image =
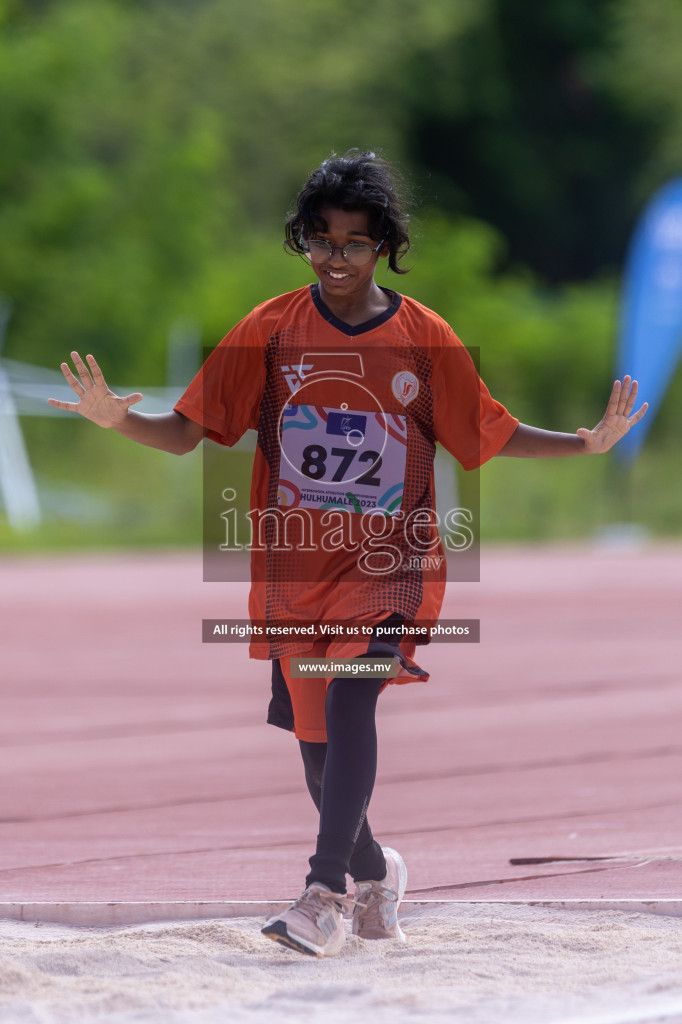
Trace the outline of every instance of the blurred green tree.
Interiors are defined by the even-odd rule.
[[[164,379],[166,331],[178,316],[199,319],[215,338],[211,309],[223,304],[217,338],[248,308],[231,280],[233,271],[241,282],[241,256],[263,238],[279,247],[284,213],[304,175],[335,147],[382,146],[400,155],[401,110],[392,110],[390,82],[406,59],[413,37],[427,47],[454,33],[462,20],[433,0],[415,6],[408,0],[349,1],[342,10],[306,0],[265,0],[258,4],[224,0],[128,3],[114,0],[71,0],[27,4],[5,0],[0,7],[0,193],[0,288],[13,298],[15,313],[7,353],[52,364],[77,345],[105,352],[115,377],[151,382]],[[293,266],[284,262],[276,283],[260,277],[254,290],[262,300],[286,279],[294,287]]]
[[[533,420],[557,426],[561,402],[597,404],[591,381],[609,371],[616,317],[614,281],[549,292],[542,284],[584,276],[619,262],[631,220],[647,186],[673,170],[682,131],[678,51],[680,20],[678,0],[563,0],[525,4],[392,0],[349,0],[342,10],[308,0],[137,0],[0,0],[0,287],[15,303],[6,354],[54,366],[74,347],[96,351],[112,381],[137,386],[165,381],[167,333],[178,318],[199,322],[206,343],[214,343],[258,301],[310,279],[300,263],[281,254],[281,226],[286,209],[307,171],[329,152],[353,146],[382,148],[412,176],[425,221],[414,255],[415,273],[399,284],[446,316],[467,343],[482,346],[484,374]],[[548,382],[552,366],[571,376],[559,406]]]
[[[611,8],[608,48],[601,59],[600,78],[622,104],[651,126],[652,144],[638,154],[640,169],[637,181],[637,198],[640,204],[646,202],[652,191],[664,181],[682,174],[682,15],[682,4],[677,0],[622,0]]]
[[[619,266],[641,199],[636,186],[656,138],[656,119],[651,117],[654,104],[628,102],[618,83],[629,59],[615,37],[614,22],[619,18],[632,28],[639,14],[623,15],[623,8],[664,6],[669,0],[624,0],[618,5],[609,0],[527,0],[522,4],[488,0],[485,15],[461,34],[445,42],[437,54],[415,52],[406,73],[410,151],[416,162],[433,175],[431,189],[435,203],[452,212],[477,217],[495,225],[508,239],[508,259],[530,265],[547,283],[584,279]],[[669,54],[680,53],[671,39],[664,45]]]

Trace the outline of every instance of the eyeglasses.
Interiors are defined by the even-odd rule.
[[[371,261],[373,255],[380,250],[384,243],[384,239],[373,249],[369,244],[358,242],[351,242],[344,246],[331,246],[326,240],[318,239],[306,239],[302,237],[298,240],[301,248],[312,263],[323,263],[329,260],[338,248],[341,252],[344,260],[351,265],[359,267],[366,265]]]

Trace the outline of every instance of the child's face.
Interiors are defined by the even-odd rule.
[[[363,266],[353,266],[344,259],[341,248],[352,242],[364,242],[374,249],[379,241],[372,238],[369,233],[368,215],[366,211],[348,211],[331,207],[325,207],[319,211],[320,217],[326,222],[327,230],[316,232],[314,237],[326,240],[331,246],[336,247],[331,257],[325,263],[310,263],[319,280],[323,291],[334,297],[350,297],[364,293],[373,285],[374,270],[379,257],[387,254],[385,249],[373,254],[369,262]]]

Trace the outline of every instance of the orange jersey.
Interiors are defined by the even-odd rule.
[[[368,323],[352,327],[337,319],[321,300],[316,283],[260,304],[225,337],[188,387],[174,409],[208,429],[208,437],[230,447],[250,428],[259,431],[251,485],[252,525],[250,617],[270,623],[333,621],[374,625],[396,612],[407,622],[435,622],[441,607],[445,584],[444,550],[437,532],[433,464],[437,441],[467,469],[475,469],[497,453],[511,436],[519,422],[489,395],[468,353],[447,323],[415,300],[390,292],[391,306]],[[274,642],[251,642],[252,657],[277,658],[308,652],[314,644],[286,636]],[[352,657],[365,651],[367,642],[346,640],[324,645],[329,657]],[[413,558],[428,551],[429,559]]]

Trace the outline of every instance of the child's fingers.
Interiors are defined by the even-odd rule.
[[[86,389],[91,386],[93,382],[92,377],[87,367],[80,356],[78,352],[74,351],[70,353],[83,388]]]
[[[635,404],[638,392],[638,381],[631,378],[630,375],[624,375],[622,383],[618,380],[615,380],[607,407],[607,414],[629,417]]]
[[[67,363],[63,362],[60,367],[65,378],[70,387],[77,393],[81,393],[85,390],[84,386],[73,373]]]
[[[624,375],[618,396],[617,412],[618,416],[623,414],[628,397],[631,383],[631,379],[628,375]]]
[[[622,415],[624,414],[625,408],[628,398],[631,386],[631,379],[629,375],[624,375],[618,398],[617,414]]]
[[[48,398],[48,403],[52,406],[63,410],[70,411],[77,411],[79,403],[66,402],[66,401]]]
[[[624,408],[624,413],[627,417],[630,415],[634,407],[638,391],[638,382],[633,379]]]
[[[617,397],[617,404],[615,414],[620,416],[625,415],[625,411],[631,389],[631,377],[628,375],[624,375]]]
[[[98,385],[104,385],[105,381],[101,370],[94,356],[89,353],[86,357],[91,374],[95,384]]]
[[[607,415],[616,415],[618,411],[618,407],[622,390],[620,380],[615,380],[612,389],[607,405],[606,411]]]
[[[628,418],[628,425],[631,426],[635,424],[640,421],[645,414],[648,408],[648,403],[645,402],[637,412],[633,415]]]

